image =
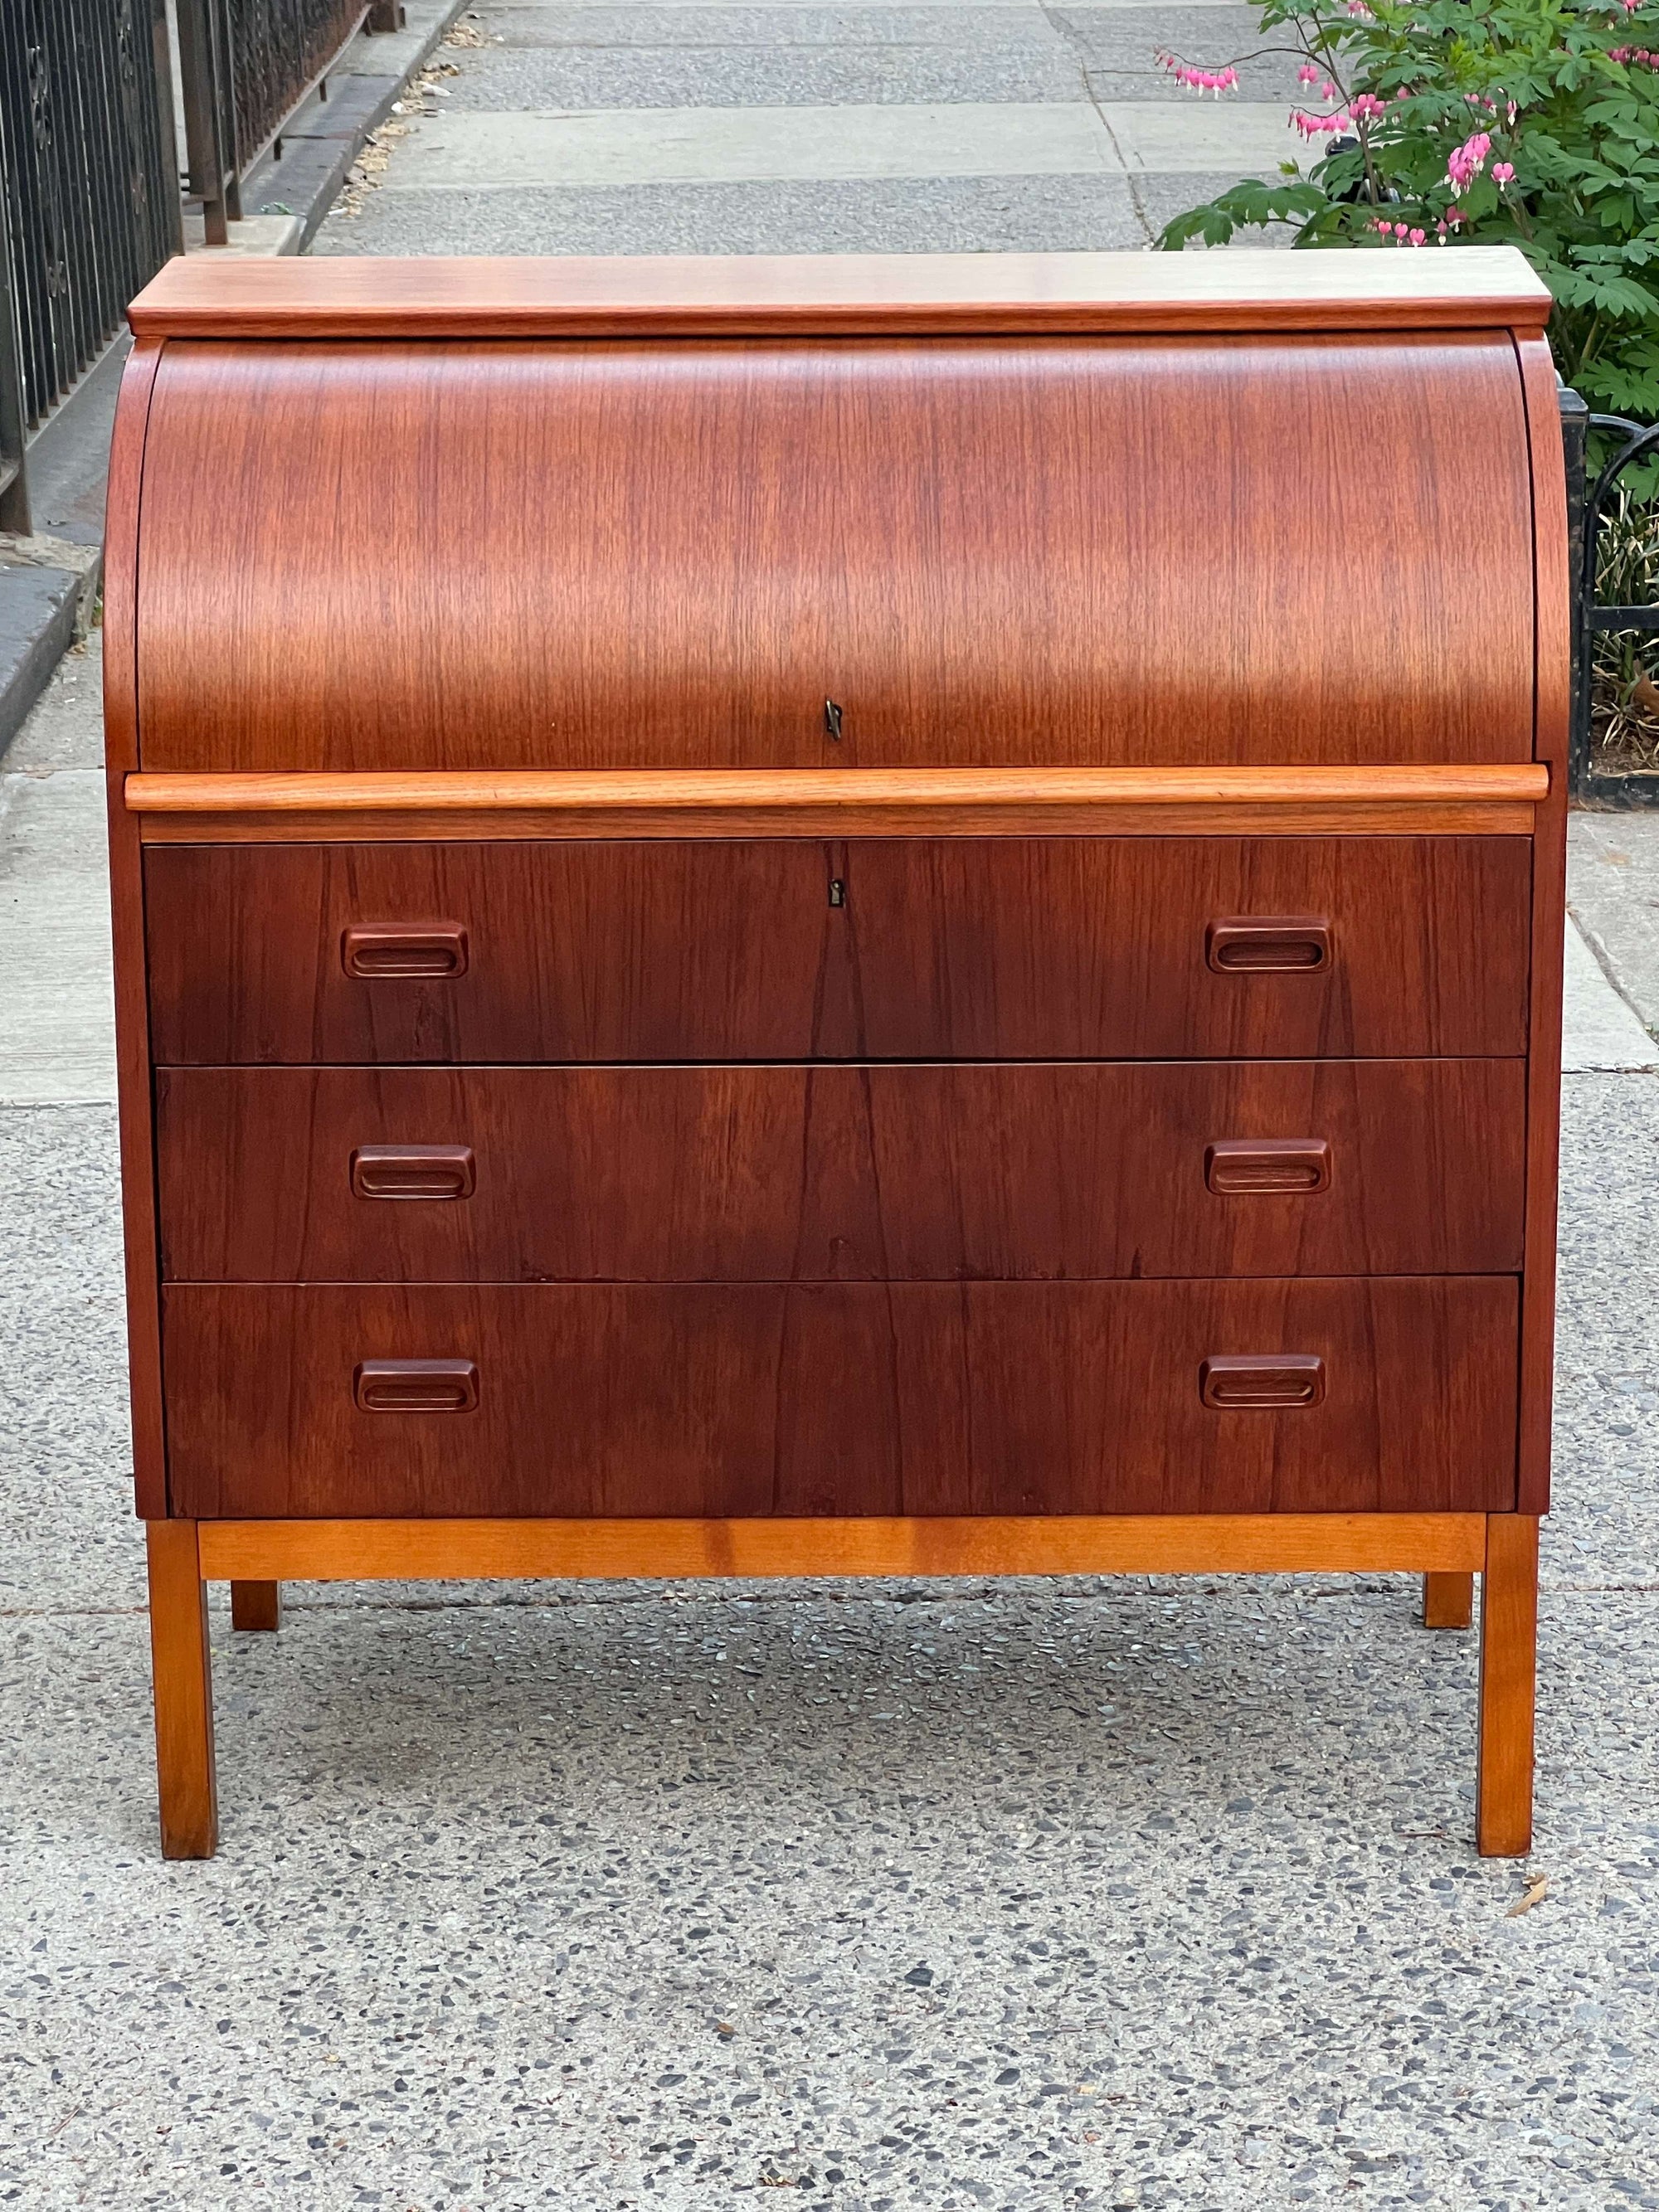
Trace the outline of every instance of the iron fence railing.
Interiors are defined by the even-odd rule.
[[[374,0],[176,0],[189,191],[203,207],[206,243],[225,243],[228,222],[240,219],[240,180],[279,131],[287,117],[323,76],[344,44],[367,20],[370,28],[393,28],[401,11]]]
[[[171,141],[171,91],[164,0],[3,0],[0,9],[0,528],[27,531],[29,518],[24,459],[28,435],[98,358],[118,330],[128,300],[181,245],[181,219]]]
[[[1596,761],[1593,726],[1596,638],[1611,634],[1659,635],[1659,604],[1607,604],[1598,597],[1602,573],[1603,529],[1609,502],[1633,464],[1659,453],[1659,426],[1643,426],[1619,416],[1592,413],[1577,393],[1564,386],[1559,396],[1567,471],[1571,575],[1572,581],[1571,639],[1572,697],[1569,785],[1571,798],[1595,805],[1659,805],[1659,770],[1610,771]],[[1594,435],[1604,457],[1592,481],[1587,478],[1587,447]]]
[[[362,22],[367,0],[226,0],[239,149],[247,159],[264,149],[293,107]]]

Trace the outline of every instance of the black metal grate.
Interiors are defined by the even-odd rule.
[[[94,361],[117,331],[129,301],[176,249],[177,189],[170,149],[163,151],[153,0],[0,0],[0,157],[22,428],[33,429]]]
[[[367,0],[226,0],[234,87],[237,145],[240,164],[245,167],[275,132],[309,86],[319,76],[363,17]]]
[[[1595,638],[1604,633],[1659,634],[1659,605],[1602,604],[1598,598],[1600,532],[1607,501],[1626,470],[1659,452],[1659,426],[1644,426],[1615,416],[1590,413],[1579,394],[1564,386],[1560,400],[1567,476],[1571,574],[1572,580],[1572,707],[1569,784],[1571,796],[1582,803],[1618,806],[1659,805],[1659,775],[1649,770],[1604,772],[1594,757],[1591,726]],[[1600,434],[1606,450],[1606,459],[1593,483],[1586,483],[1586,444],[1590,434]]]

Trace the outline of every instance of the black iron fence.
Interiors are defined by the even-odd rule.
[[[276,135],[285,119],[325,71],[345,42],[366,22],[374,29],[393,28],[401,12],[395,0],[176,0],[189,191],[203,207],[206,242],[225,243],[227,223],[240,218],[240,181]]]
[[[264,149],[293,107],[362,22],[367,0],[228,0],[238,144],[246,159]]]
[[[0,527],[27,532],[30,523],[24,462],[27,436],[102,352],[118,329],[127,301],[181,244],[180,213],[170,131],[171,88],[164,0],[3,0],[0,11],[0,199],[4,212],[0,297]]]
[[[1564,387],[1560,398],[1567,471],[1572,609],[1572,714],[1570,756],[1570,793],[1580,804],[1619,807],[1659,805],[1659,651],[1647,652],[1647,640],[1659,647],[1659,501],[1632,496],[1632,473],[1659,456],[1659,428],[1589,411],[1579,394]]]

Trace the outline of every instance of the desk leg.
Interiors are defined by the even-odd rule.
[[[1431,1629],[1468,1629],[1473,1619],[1474,1577],[1473,1573],[1430,1572],[1423,1576],[1423,1626]]]
[[[1482,1856],[1522,1856],[1531,1846],[1537,1604],[1538,1517],[1506,1514],[1489,1516],[1481,1607],[1479,1763],[1477,1809],[1478,1848]]]
[[[281,1586],[278,1582],[234,1581],[231,1584],[232,1625],[234,1630],[250,1632],[276,1632],[281,1626]]]
[[[210,1676],[205,1591],[200,1575],[195,1521],[169,1520],[147,1522],[150,1622],[162,1853],[169,1859],[209,1858],[216,1848],[217,1822]]]

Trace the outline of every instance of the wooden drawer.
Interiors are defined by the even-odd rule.
[[[156,1094],[163,1267],[173,1279],[376,1282],[720,1282],[1511,1272],[1521,1267],[1524,1169],[1524,1063],[1513,1060],[1403,1061],[467,1069],[171,1069],[158,1073]]]
[[[174,1286],[165,1294],[163,1344],[173,1511],[187,1515],[708,1515],[1510,1509],[1515,1498],[1517,1285],[1511,1278],[1328,1282],[360,1288]],[[1271,1356],[1281,1363],[1282,1392],[1310,1402],[1206,1404],[1200,1387],[1206,1361],[1212,1396],[1273,1395],[1274,1380],[1230,1376],[1214,1362]],[[438,1373],[399,1373],[407,1362],[442,1363]],[[397,1410],[409,1399],[456,1410]]]
[[[153,1056],[175,1064],[1506,1055],[1526,1050],[1530,847],[1522,837],[1156,838],[171,847],[147,852],[145,875]]]

